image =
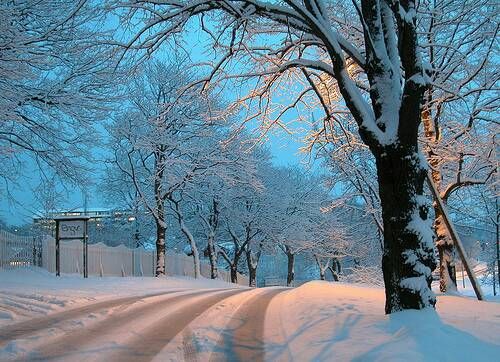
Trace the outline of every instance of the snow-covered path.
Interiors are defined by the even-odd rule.
[[[13,342],[19,348],[12,360],[51,360],[86,361],[93,360],[122,361],[150,361],[155,357],[175,360],[176,353],[160,353],[168,344],[195,319],[214,306],[219,305],[226,299],[237,294],[253,294],[242,305],[227,328],[221,332],[218,346],[225,356],[237,356],[241,360],[263,360],[263,347],[264,318],[267,305],[274,295],[282,291],[278,289],[270,290],[262,294],[246,289],[229,289],[215,290],[172,291],[152,294],[141,297],[120,298],[97,303],[10,325],[4,326],[0,332],[0,349]],[[183,335],[182,351],[185,359],[197,360],[198,356],[192,344],[193,337],[186,331]]]
[[[168,277],[164,279],[148,278],[91,278],[84,280],[75,275],[57,278],[39,271],[0,271],[0,361],[39,360],[82,361],[332,361],[498,361],[500,354],[500,302],[479,302],[471,298],[458,296],[438,296],[437,310],[408,311],[386,316],[383,311],[384,293],[382,289],[364,286],[324,282],[310,282],[298,288],[265,288],[251,289],[211,280]]]

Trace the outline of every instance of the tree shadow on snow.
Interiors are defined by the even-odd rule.
[[[443,323],[436,311],[432,309],[418,311],[410,310],[392,314],[374,328],[374,333],[377,329],[382,333],[388,335],[390,340],[353,359],[353,361],[385,361],[389,360],[422,361],[498,361],[500,354],[500,345],[483,341],[468,333],[447,324]]]
[[[312,319],[306,316],[300,319],[300,326],[292,333],[286,330],[287,339],[281,343],[272,343],[266,342],[266,359],[272,361],[277,359],[293,361],[298,357],[291,355],[291,351],[289,345],[296,340],[300,340],[307,333],[314,330],[330,320],[338,320],[341,315],[341,320],[340,324],[336,324],[333,330],[333,334],[322,339],[317,339],[312,342],[316,345],[323,345],[319,353],[314,356],[307,356],[310,361],[332,361],[331,349],[334,345],[349,338],[351,331],[356,324],[362,319],[362,315],[355,305],[347,303],[343,303],[337,306],[333,306],[316,314],[319,318]],[[349,311],[348,315],[344,314]]]

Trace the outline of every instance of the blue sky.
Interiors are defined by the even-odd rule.
[[[11,225],[19,225],[31,222],[33,215],[40,207],[36,201],[34,190],[39,183],[40,179],[39,175],[33,162],[26,158],[23,167],[23,172],[18,185],[12,185],[11,192],[13,196],[14,200],[9,200],[2,198],[0,205],[0,219]],[[299,154],[299,150],[301,143],[286,135],[278,133],[271,135],[268,143],[273,157],[273,163],[280,166],[297,165],[303,164],[303,154]],[[80,188],[71,185],[67,185],[67,191],[61,190],[64,194],[66,201],[62,206],[69,209],[83,207],[83,194]],[[88,201],[88,207],[110,207],[110,205],[105,205],[101,198],[97,193],[95,187],[92,187],[89,193]],[[94,183],[99,183],[99,178],[91,180]]]

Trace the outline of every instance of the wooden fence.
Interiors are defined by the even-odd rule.
[[[156,265],[156,252],[142,248],[132,249],[128,248],[123,245],[111,247],[101,243],[88,245],[88,274],[96,276],[154,276]],[[50,272],[55,273],[55,240],[51,237],[33,237],[19,236],[0,230],[0,267],[8,268],[35,265],[45,268]],[[61,273],[72,273],[83,274],[83,249],[81,241],[75,240],[71,241],[61,241],[60,250]],[[167,253],[166,260],[167,275],[186,276],[194,277],[193,257],[180,254],[173,254]],[[204,277],[210,278],[210,266],[207,261],[201,260],[201,272]],[[230,282],[230,273],[219,269],[219,279]],[[237,284],[248,285],[248,278],[240,273]]]

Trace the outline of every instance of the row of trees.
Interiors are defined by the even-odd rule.
[[[302,252],[314,253],[323,279],[331,258],[337,261],[344,256],[349,248],[349,239],[346,234],[347,218],[329,210],[330,196],[319,177],[309,176],[295,168],[278,168],[271,165],[269,153],[243,133],[233,134],[230,129],[234,124],[215,99],[201,92],[195,87],[187,87],[193,80],[193,74],[176,62],[167,64],[153,61],[144,64],[143,72],[138,72],[127,89],[128,98],[124,102],[123,111],[117,114],[109,125],[109,148],[113,155],[109,160],[107,174],[102,190],[113,203],[122,202],[122,206],[150,216],[156,229],[157,277],[165,274],[165,249],[169,235],[181,234],[187,243],[187,253],[193,257],[194,273],[197,278],[200,274],[201,249],[210,261],[212,278],[217,278],[217,267],[222,260],[231,273],[232,280],[236,281],[237,271],[246,270],[252,286],[256,284],[256,272],[262,253],[284,252],[288,260],[288,285],[293,284],[295,255]],[[173,231],[167,229],[174,224],[178,225]]]

